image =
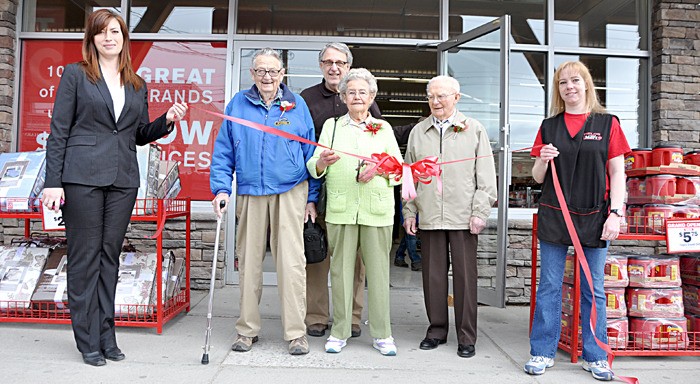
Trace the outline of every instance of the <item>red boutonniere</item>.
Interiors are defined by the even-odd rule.
[[[366,125],[366,130],[365,128],[364,132],[369,132],[373,134],[374,135],[381,129],[382,125],[381,123],[369,123],[367,124]]]
[[[280,116],[281,119],[285,112],[292,110],[295,106],[296,105],[294,102],[290,102],[285,100],[286,101],[281,101],[280,106],[281,113]]]
[[[287,101],[281,101],[280,105],[280,109],[283,113],[287,111],[289,111],[295,107],[295,103]]]
[[[458,133],[468,129],[468,125],[466,121],[466,120],[461,123],[455,123],[453,124],[453,128],[454,132]]]

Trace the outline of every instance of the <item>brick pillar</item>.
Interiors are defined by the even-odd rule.
[[[700,5],[697,0],[653,0],[652,17],[652,142],[668,141],[681,144],[685,150],[700,149],[700,34],[699,30],[700,20]]]

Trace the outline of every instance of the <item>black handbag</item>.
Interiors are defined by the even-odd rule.
[[[304,251],[307,263],[310,264],[318,263],[324,260],[327,256],[327,240],[324,231],[319,224],[315,223],[308,219],[304,225],[304,230],[303,234],[304,240]]]

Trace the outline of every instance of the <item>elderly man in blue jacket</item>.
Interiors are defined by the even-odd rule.
[[[259,306],[262,289],[262,265],[266,250],[267,231],[270,227],[270,247],[276,266],[284,339],[290,342],[288,352],[293,355],[307,354],[309,350],[304,320],[306,312],[306,279],[303,237],[303,225],[307,216],[315,219],[319,182],[310,178],[305,165],[314,152],[313,146],[259,131],[224,119],[215,143],[210,172],[210,188],[215,197],[213,204],[215,212],[220,216],[228,206],[233,177],[236,173],[236,214],[239,222],[236,240],[240,282],[240,316],[236,324],[237,337],[231,349],[241,352],[249,351],[257,340],[261,325]],[[250,73],[256,83],[248,90],[238,92],[226,107],[225,114],[276,128],[315,141],[314,124],[304,99],[290,91],[281,81],[284,75],[281,57],[277,51],[266,47],[254,54]],[[223,209],[219,208],[221,200],[227,203]]]

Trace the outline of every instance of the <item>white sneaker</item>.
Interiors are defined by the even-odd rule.
[[[531,375],[540,375],[545,373],[546,368],[551,368],[554,364],[554,359],[543,356],[532,356],[529,361],[525,364],[524,369],[525,372]]]
[[[395,356],[397,353],[397,348],[394,342],[393,337],[389,337],[384,339],[379,339],[375,338],[373,342],[373,347],[378,350],[379,350],[382,355],[387,356]]]
[[[325,349],[327,353],[339,353],[341,352],[342,348],[346,346],[346,340],[339,339],[332,336],[329,336],[326,343],[325,344]]]
[[[614,379],[614,374],[611,369],[606,360],[598,360],[600,361],[591,362],[583,361],[582,368],[586,371],[590,372],[595,379],[603,381],[610,381]]]

